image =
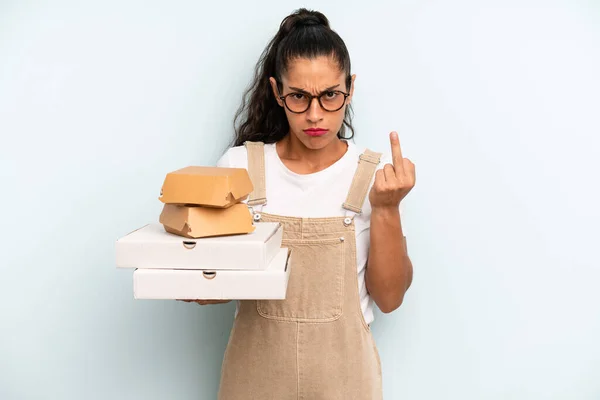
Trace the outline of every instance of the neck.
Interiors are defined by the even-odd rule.
[[[344,155],[347,150],[347,143],[337,138],[321,149],[313,149],[306,147],[294,134],[289,134],[276,144],[276,148],[281,159],[294,171],[300,173],[310,173],[319,171],[328,167],[337,161]]]

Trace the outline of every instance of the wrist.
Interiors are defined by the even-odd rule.
[[[382,216],[387,217],[393,217],[398,216],[400,215],[399,206],[374,206],[371,211],[372,215]]]

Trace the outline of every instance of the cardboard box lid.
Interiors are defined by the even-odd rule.
[[[245,200],[254,189],[247,170],[242,168],[233,168],[191,166],[168,173],[164,181],[159,199],[164,203],[197,205],[224,208]]]
[[[166,232],[163,226],[157,223],[149,224],[117,240],[115,245],[116,259],[117,268],[166,269],[181,269],[204,270],[220,269],[245,270],[264,270],[281,247],[283,234],[283,226],[276,222],[260,222],[253,232],[243,235],[221,236],[196,239],[190,239]]]
[[[225,209],[194,206],[184,206],[172,204],[165,204],[159,218],[159,222],[164,225],[165,229],[171,233],[190,238],[195,238],[239,234],[246,234],[254,231],[255,227],[253,224],[252,215],[246,204],[239,203]]]
[[[133,274],[134,299],[217,299],[240,300],[281,300],[286,298],[287,290],[293,259],[293,253],[286,248],[280,248],[266,270],[256,271],[239,270],[235,271],[207,271],[172,269],[136,269]]]

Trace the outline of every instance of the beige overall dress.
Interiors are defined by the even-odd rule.
[[[292,263],[286,300],[254,301],[241,301],[224,357],[219,393],[219,400],[352,400],[382,400],[381,368],[379,357],[370,329],[364,320],[360,305],[357,276],[356,246],[354,220],[350,217],[312,218],[300,218],[272,215],[258,211],[266,202],[264,159],[264,144],[247,141],[248,169],[254,188],[247,203],[252,207],[255,221],[281,222],[284,229],[283,246],[292,249]],[[360,158],[344,207],[353,216],[360,211],[381,155],[367,150]]]

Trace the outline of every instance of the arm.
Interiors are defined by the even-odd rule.
[[[412,283],[413,269],[411,261],[407,253],[407,248],[402,229],[399,207],[401,201],[415,185],[415,167],[411,161],[403,158],[398,137],[393,131],[390,137],[392,150],[393,164],[386,164],[383,169],[377,171],[374,183],[369,196],[372,208],[370,227],[370,243],[369,256],[365,279],[367,288],[371,296],[382,312],[387,313],[392,312],[402,304],[406,292]]]
[[[373,209],[371,214],[370,245],[368,264],[366,272],[366,285],[371,296],[382,312],[387,313],[394,311],[402,304],[405,293],[411,285],[413,273],[412,263],[407,253],[406,241],[403,236],[399,208],[391,208],[389,209]]]

